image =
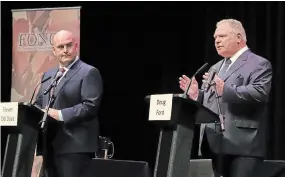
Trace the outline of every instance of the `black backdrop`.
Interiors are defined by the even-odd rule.
[[[2,53],[1,74],[2,78],[1,101],[9,101],[11,80],[11,60],[12,16],[11,9],[59,7],[81,6],[81,56],[82,60],[97,67],[101,72],[104,82],[104,97],[100,112],[101,132],[103,136],[109,136],[115,144],[115,158],[120,159],[143,160],[153,165],[156,151],[156,144],[158,137],[158,129],[147,121],[147,111],[144,101],[144,97],[149,94],[162,93],[175,93],[180,92],[178,85],[178,77],[182,74],[190,75],[205,62],[213,64],[220,59],[215,50],[213,36],[216,22],[224,18],[236,18],[243,23],[247,33],[248,45],[252,51],[272,61],[274,72],[270,104],[270,122],[269,159],[285,159],[285,117],[283,112],[285,108],[284,95],[282,91],[285,87],[285,77],[282,73],[285,57],[284,53],[285,47],[284,40],[285,26],[284,11],[285,5],[281,2],[182,2],[178,3],[148,2],[128,2],[58,3],[53,2],[30,3],[16,2],[10,3],[6,2],[1,4],[1,16],[2,26],[1,30],[2,44]],[[2,127],[2,153],[6,135]]]

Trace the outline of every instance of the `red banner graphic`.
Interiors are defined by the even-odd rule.
[[[32,95],[35,86],[39,83],[43,73],[58,64],[57,60],[54,58],[52,50],[52,38],[55,33],[60,30],[65,30],[72,31],[79,43],[80,37],[80,8],[57,8],[53,9],[43,9],[21,10],[13,11],[13,38],[12,71],[12,77],[11,100],[13,102],[28,102]]]

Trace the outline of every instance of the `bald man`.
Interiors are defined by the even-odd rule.
[[[77,56],[78,50],[78,44],[75,40],[73,35],[70,31],[61,30],[54,35],[53,42],[53,52],[59,63],[58,67],[48,71],[43,75],[42,80],[50,76],[53,78],[61,71],[63,75],[58,81],[55,89],[51,89],[49,93],[44,96],[44,92],[51,83],[51,79],[42,84],[34,104],[43,109],[47,106],[50,97],[53,95],[51,105],[48,114],[51,118],[48,122],[47,131],[47,146],[46,165],[45,167],[49,177],[82,177],[86,167],[92,158],[97,148],[97,141],[99,124],[97,115],[102,95],[102,81],[100,73],[96,68],[85,63]],[[38,153],[42,152],[42,141],[40,138],[38,145]]]

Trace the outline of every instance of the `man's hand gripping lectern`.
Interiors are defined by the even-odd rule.
[[[192,145],[194,133],[194,125],[204,123],[215,123],[219,122],[219,116],[201,104],[191,99],[183,97],[183,94],[160,94],[154,95],[146,96],[146,100],[149,105],[149,121],[159,125],[161,127],[154,172],[154,177],[187,177],[190,169],[190,161]]]
[[[2,177],[30,177],[33,163],[36,144],[38,139],[38,135],[40,126],[39,123],[42,119],[44,112],[32,105],[28,103],[0,103],[1,122],[1,126],[5,126],[7,128],[8,134],[6,146],[4,159],[2,165]]]

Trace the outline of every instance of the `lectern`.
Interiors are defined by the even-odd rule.
[[[28,103],[18,103],[18,108],[17,125],[13,126],[7,126],[8,134],[7,138],[5,154],[2,166],[2,177],[30,177],[34,158],[35,149],[38,138],[39,127],[40,129],[39,123],[42,119],[44,113],[36,107]]]
[[[194,125],[202,123],[212,123],[219,122],[219,116],[201,104],[193,100],[186,98],[184,98],[182,94],[160,94],[156,95],[150,95],[145,98],[149,106],[149,121],[159,125],[161,129],[159,139],[157,152],[154,173],[154,177],[187,177],[190,169],[190,161],[192,145],[194,133]]]

